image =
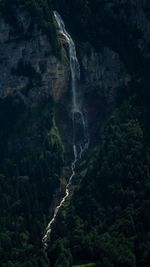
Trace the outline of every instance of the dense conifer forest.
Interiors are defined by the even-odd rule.
[[[89,43],[97,52],[106,45],[118,54],[131,78],[127,86],[121,87],[117,92],[114,106],[103,121],[98,122],[97,135],[92,144],[92,139],[88,150],[76,168],[76,178],[71,189],[71,194],[57,216],[47,249],[43,248],[42,239],[45,228],[52,213],[52,205],[55,195],[59,195],[60,181],[65,175],[65,182],[68,177],[71,153],[67,155],[59,127],[59,102],[55,103],[51,96],[40,98],[36,103],[26,103],[20,94],[9,94],[5,97],[0,97],[0,267],[71,267],[75,266],[108,267],[149,267],[150,261],[150,121],[150,41],[145,41],[145,46],[139,45],[139,41],[143,34],[136,22],[131,23],[129,18],[134,10],[142,10],[150,23],[150,5],[148,0],[141,2],[134,0],[111,0],[107,1],[97,0],[0,0],[0,15],[11,25],[15,25],[17,36],[21,34],[21,29],[15,20],[15,8],[20,7],[29,13],[33,22],[47,36],[52,48],[52,53],[62,62],[64,52],[60,43],[54,21],[53,10],[58,10],[65,22],[76,43],[78,56],[82,55],[81,43]],[[23,94],[27,97],[30,90],[36,90],[40,83],[41,76],[29,66],[20,65],[20,70],[24,77],[30,76],[30,83]]]

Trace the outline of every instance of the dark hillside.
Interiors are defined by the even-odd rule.
[[[0,0],[0,267],[59,267],[86,266],[90,263],[97,267],[149,267],[150,256],[150,119],[150,4],[148,0],[73,0]],[[77,49],[77,53],[81,67],[81,82],[79,86],[79,93],[84,110],[87,115],[90,137],[90,146],[84,158],[77,164],[76,175],[71,188],[71,193],[63,208],[58,215],[55,222],[47,251],[43,250],[42,238],[47,224],[58,199],[64,194],[64,187],[68,178],[69,168],[65,165],[72,160],[72,146],[72,137],[70,103],[70,71],[67,58],[68,54],[68,48],[62,37],[57,31],[52,10],[56,10],[62,15],[67,29],[75,41]]]

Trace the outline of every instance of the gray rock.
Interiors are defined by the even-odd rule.
[[[69,70],[68,66],[63,64],[55,57],[50,43],[46,35],[43,34],[41,30],[40,31],[35,23],[32,31],[30,31],[30,27],[31,19],[30,15],[25,11],[21,9],[15,9],[15,17],[19,26],[23,31],[18,36],[13,27],[15,27],[7,23],[1,15],[0,20],[0,97],[5,97],[10,94],[17,91],[22,92],[28,89],[28,96],[31,101],[37,101],[41,96],[48,97],[50,94],[53,98],[57,102],[66,91],[68,86],[69,76]],[[32,83],[32,86],[29,85]]]

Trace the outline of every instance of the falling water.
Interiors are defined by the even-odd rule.
[[[72,172],[65,190],[65,195],[58,206],[55,209],[54,214],[46,229],[45,234],[42,240],[45,248],[47,247],[47,243],[48,243],[53,224],[60,208],[62,207],[66,200],[69,195],[69,189],[73,179],[75,175],[75,169],[77,161],[82,158],[82,155],[84,152],[88,147],[89,143],[87,127],[87,124],[85,120],[84,115],[82,111],[78,102],[77,94],[77,90],[80,79],[80,68],[79,63],[77,58],[75,45],[71,37],[67,31],[66,31],[64,23],[61,17],[58,13],[59,12],[54,11],[54,16],[57,24],[58,32],[65,40],[68,46],[69,54],[69,59],[71,74],[71,78],[72,100],[72,110],[73,132],[73,147],[74,159],[72,163],[71,164],[71,170]]]

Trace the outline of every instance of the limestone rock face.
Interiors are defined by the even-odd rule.
[[[28,96],[28,100],[37,101],[41,97],[48,97],[50,94],[57,103],[67,89],[69,80],[69,68],[67,64],[63,64],[55,57],[48,39],[31,19],[30,15],[25,10],[19,9],[14,9],[14,16],[17,24],[12,24],[0,16],[0,86],[0,97],[6,97],[7,95],[20,92],[22,94]]]

